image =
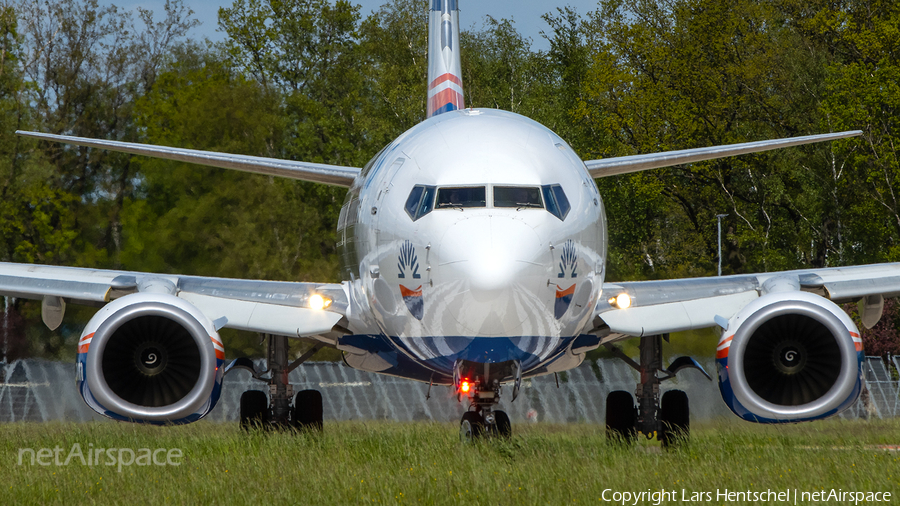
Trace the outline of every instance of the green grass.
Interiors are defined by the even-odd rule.
[[[834,421],[776,427],[740,423],[694,426],[691,442],[679,450],[661,451],[657,443],[641,440],[634,448],[606,444],[602,426],[583,424],[561,425],[517,424],[509,441],[488,440],[472,445],[459,444],[456,424],[373,422],[326,423],[324,434],[268,433],[242,434],[234,424],[199,423],[180,427],[156,427],[114,423],[21,423],[0,425],[0,504],[94,503],[143,504],[183,503],[198,504],[489,504],[493,505],[599,503],[604,489],[619,491],[674,490],[679,503],[683,492],[712,492],[714,504],[716,489],[764,491],[768,489],[890,491],[894,503],[900,501],[900,453],[876,445],[900,445],[900,420]],[[75,442],[85,448],[180,448],[184,453],[181,466],[132,466],[128,467],[89,466],[74,462],[67,466],[17,465],[18,449],[63,447],[62,460]]]

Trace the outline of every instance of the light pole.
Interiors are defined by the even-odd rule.
[[[722,219],[728,216],[728,214],[719,214],[716,215],[718,227],[718,276],[722,276]]]

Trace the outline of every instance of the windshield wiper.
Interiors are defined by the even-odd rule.
[[[531,202],[524,203],[518,202],[516,203],[517,209],[518,210],[519,210],[523,208],[542,208],[544,207],[540,204]]]

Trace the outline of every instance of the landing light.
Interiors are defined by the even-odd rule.
[[[321,310],[325,309],[331,305],[332,301],[330,298],[323,296],[319,294],[314,294],[309,297],[308,302],[308,306],[312,309],[317,310]]]
[[[616,307],[620,309],[626,309],[630,307],[632,303],[631,297],[626,293],[620,293],[617,297],[613,297],[608,300],[609,304]]]

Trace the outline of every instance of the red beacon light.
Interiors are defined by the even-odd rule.
[[[460,391],[463,393],[468,393],[470,390],[471,386],[468,380],[463,380],[460,385]]]

